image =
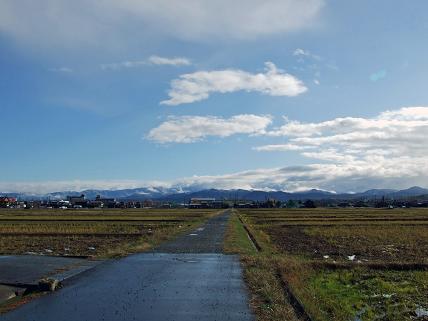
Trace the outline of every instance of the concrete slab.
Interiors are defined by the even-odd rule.
[[[62,281],[97,265],[103,261],[74,258],[27,255],[18,255],[16,256],[0,256],[0,284],[23,286],[37,286],[40,279],[47,278],[57,279],[58,281]]]
[[[25,291],[25,288],[19,288],[10,286],[0,285],[0,304],[21,294]]]

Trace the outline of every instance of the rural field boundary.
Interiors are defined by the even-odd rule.
[[[306,321],[315,321],[308,313],[305,309],[303,304],[300,301],[293,293],[293,292],[289,286],[286,282],[282,277],[279,270],[279,267],[276,266],[274,276],[277,280],[284,292],[285,296],[290,304],[299,320]],[[257,252],[262,252],[262,248],[257,240],[253,234],[243,220],[239,214],[237,216],[239,220],[246,232],[249,240]]]
[[[276,273],[275,275],[284,290],[284,291],[289,302],[290,303],[299,319],[303,321],[314,321],[314,319],[309,315],[305,309],[303,304],[300,301],[293,293],[291,289],[284,279],[283,279],[281,275],[278,266],[276,269]]]
[[[257,251],[257,252],[261,252],[262,250],[262,249],[258,242],[249,229],[243,221],[239,214],[238,216],[237,214],[239,220],[244,228],[250,241],[253,246]]]

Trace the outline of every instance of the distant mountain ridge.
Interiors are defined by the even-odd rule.
[[[361,199],[388,198],[399,199],[408,197],[412,197],[428,195],[428,190],[420,187],[414,187],[404,190],[382,189],[374,189],[359,193],[336,193],[314,189],[308,191],[296,192],[272,191],[246,190],[222,190],[212,189],[199,191],[191,193],[180,193],[167,195],[159,198],[159,200],[168,201],[183,202],[184,199],[203,197],[210,197],[218,199],[239,200],[264,201],[270,198],[281,201],[296,200],[305,200],[309,199],[316,200],[331,199],[344,200]]]
[[[22,199],[64,199],[68,196],[84,194],[88,199],[94,199],[98,195],[108,198],[113,198],[123,200],[143,200],[148,199],[181,203],[187,201],[191,198],[202,198],[206,197],[220,199],[258,201],[262,201],[271,198],[281,201],[310,199],[314,200],[331,199],[343,200],[362,199],[371,199],[384,197],[388,198],[397,199],[428,195],[428,189],[417,186],[409,188],[404,190],[384,189],[373,189],[358,193],[336,193],[315,189],[299,192],[272,191],[250,190],[241,189],[229,190],[216,189],[194,190],[190,188],[187,191],[180,188],[152,187],[145,187],[132,189],[110,190],[99,190],[93,189],[81,191],[66,191],[50,193],[43,195],[35,195],[23,193],[0,193],[0,196],[5,195]]]

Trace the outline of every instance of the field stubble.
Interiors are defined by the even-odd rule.
[[[248,278],[249,287],[258,300],[256,310],[259,320],[267,320],[266,314],[263,308],[272,296],[280,298],[269,286],[262,286],[260,279],[268,280],[271,285],[278,285],[278,280],[271,277],[276,274],[281,279],[287,303],[282,302],[282,306],[289,306],[294,299],[310,318],[317,321],[338,320],[366,321],[377,320],[428,320],[428,210],[402,209],[391,210],[375,209],[331,209],[291,210],[280,209],[278,210],[240,210],[239,215],[261,245],[262,251],[257,254],[240,251],[246,275],[251,275],[256,260],[260,266],[266,266],[257,278]],[[294,319],[280,311],[279,306],[271,305],[278,313],[270,320]],[[257,291],[264,288],[268,293]],[[287,292],[293,296],[287,298]]]
[[[213,210],[192,210],[180,209],[176,210],[138,209],[130,209],[124,210],[116,209],[100,210],[96,209],[80,210],[68,210],[48,209],[26,210],[0,209],[0,254],[33,254],[79,256],[102,257],[115,257],[146,250],[167,240],[178,234],[199,224],[218,212]]]

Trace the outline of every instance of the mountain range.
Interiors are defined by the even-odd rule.
[[[385,189],[373,189],[358,193],[335,193],[316,189],[300,192],[269,191],[237,189],[229,190],[216,189],[192,190],[185,190],[176,188],[156,187],[147,187],[131,189],[111,190],[98,190],[70,191],[55,192],[42,195],[36,195],[21,193],[0,193],[0,196],[6,196],[16,197],[22,200],[35,199],[66,199],[67,196],[84,194],[89,199],[94,199],[98,195],[108,198],[113,198],[121,200],[142,200],[149,199],[163,201],[180,202],[186,202],[191,198],[210,198],[234,200],[243,200],[262,201],[271,198],[281,201],[294,200],[303,200],[310,199],[314,200],[329,199],[345,200],[356,199],[371,199],[384,197],[394,199],[400,199],[421,196],[428,196],[428,189],[416,186],[403,190]]]

